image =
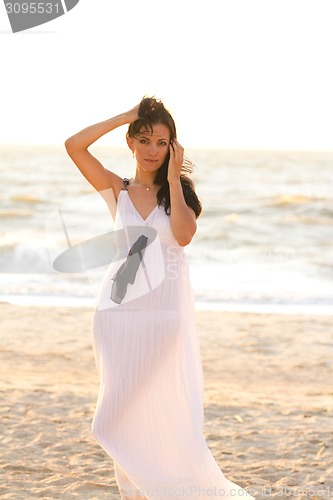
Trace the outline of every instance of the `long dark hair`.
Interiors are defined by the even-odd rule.
[[[144,97],[141,102],[138,111],[139,119],[131,123],[129,126],[127,134],[128,137],[134,137],[144,130],[151,133],[153,132],[153,125],[160,123],[168,127],[170,134],[170,141],[176,139],[176,128],[175,123],[171,115],[165,107],[162,102],[152,97]],[[186,204],[193,210],[197,219],[202,211],[202,206],[194,190],[194,182],[186,175],[193,171],[193,165],[188,159],[184,158],[180,179]],[[157,199],[158,205],[163,205],[166,213],[170,216],[170,193],[169,184],[167,180],[168,168],[170,153],[168,152],[164,162],[157,171],[153,184],[161,185],[157,195]]]

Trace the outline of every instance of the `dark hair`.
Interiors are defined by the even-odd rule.
[[[141,102],[138,111],[139,119],[131,123],[129,126],[127,134],[128,137],[134,137],[143,129],[149,133],[153,133],[153,125],[160,123],[168,127],[171,141],[176,138],[176,128],[175,123],[170,113],[164,106],[162,102],[152,97],[144,97]],[[185,175],[193,171],[193,165],[188,159],[184,158],[180,179],[186,203],[195,213],[197,219],[202,211],[202,206],[194,190],[194,184],[190,178]],[[167,180],[168,168],[170,153],[168,152],[164,162],[157,171],[153,184],[161,185],[157,195],[157,199],[158,205],[164,205],[165,212],[170,215],[170,193],[169,184]]]

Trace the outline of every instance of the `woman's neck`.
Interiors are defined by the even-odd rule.
[[[154,185],[154,180],[156,176],[156,172],[146,172],[141,170],[137,168],[135,174],[133,178],[134,183],[145,187],[149,187],[149,188]]]

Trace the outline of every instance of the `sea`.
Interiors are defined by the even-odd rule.
[[[185,152],[194,165],[192,177],[204,210],[197,222],[198,229],[190,245],[185,248],[198,309],[253,312],[333,314],[333,151],[291,151],[192,149]],[[0,301],[18,304],[35,304],[49,306],[77,306],[92,307],[103,271],[103,267],[87,272],[60,272],[54,269],[54,259],[74,242],[83,241],[112,230],[111,217],[102,198],[91,187],[68,156],[63,145],[1,145],[0,150],[1,185],[0,190]],[[130,151],[124,148],[94,146],[89,149],[104,166],[124,177],[132,177],[135,166]],[[59,214],[66,214],[66,226]]]

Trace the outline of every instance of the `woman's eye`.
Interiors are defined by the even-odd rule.
[[[143,139],[141,139],[140,142],[142,144],[146,144],[149,142],[147,140]]]
[[[165,146],[167,146],[167,142],[164,141],[160,143],[160,145]]]

